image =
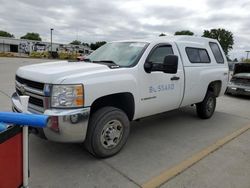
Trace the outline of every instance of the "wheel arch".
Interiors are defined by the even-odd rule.
[[[99,109],[106,106],[112,106],[120,109],[124,111],[128,117],[129,120],[132,121],[134,117],[135,110],[135,106],[134,97],[132,93],[128,92],[121,92],[123,93],[118,93],[106,95],[96,99],[91,105],[91,110],[90,114],[92,114],[98,110]]]
[[[218,97],[220,94],[222,86],[222,81],[221,80],[218,80],[210,82],[207,88],[207,93],[209,91],[213,92],[216,97]]]

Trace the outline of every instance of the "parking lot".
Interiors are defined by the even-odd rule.
[[[122,151],[117,155],[111,158],[105,159],[96,159],[86,152],[81,144],[65,144],[50,142],[39,138],[30,134],[30,187],[49,187],[54,188],[71,187],[125,187],[151,187],[158,186],[171,188],[182,187],[223,187],[227,188],[230,187],[245,188],[250,187],[250,113],[249,109],[250,99],[246,97],[224,96],[217,99],[217,107],[214,116],[208,120],[201,120],[196,116],[195,107],[188,107],[157,115],[140,120],[132,123],[131,133],[128,142]],[[15,72],[18,67],[35,63],[48,61],[49,60],[18,58],[0,58],[0,111],[11,111],[11,106],[10,97],[14,91],[15,83]]]

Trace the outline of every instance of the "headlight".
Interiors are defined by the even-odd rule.
[[[84,98],[83,85],[79,85],[53,85],[52,90],[51,103],[51,107],[63,108],[67,108],[83,107],[84,105]]]

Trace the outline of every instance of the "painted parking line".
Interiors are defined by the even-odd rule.
[[[228,135],[221,139],[217,141],[213,144],[204,149],[185,160],[175,166],[174,166],[169,169],[167,169],[157,176],[144,183],[143,185],[140,185],[144,188],[153,188],[158,187],[170,180],[170,179],[174,177],[193,165],[199,161],[204,158],[211,153],[215,151],[227,143],[245,132],[250,129],[250,125],[247,125],[242,128],[237,130],[229,135]]]

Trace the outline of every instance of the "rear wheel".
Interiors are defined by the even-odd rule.
[[[208,119],[208,118],[212,117],[212,116],[214,113],[216,106],[216,98],[213,93],[213,92],[208,91],[203,101],[199,103],[196,104],[196,108],[197,114],[200,118],[204,119]]]
[[[129,134],[130,128],[130,123],[126,114],[121,110],[117,108],[111,107],[103,107],[94,113],[91,117],[85,142],[85,146],[89,152],[93,154],[94,156],[103,158],[112,156],[119,152],[125,144],[127,140]]]

